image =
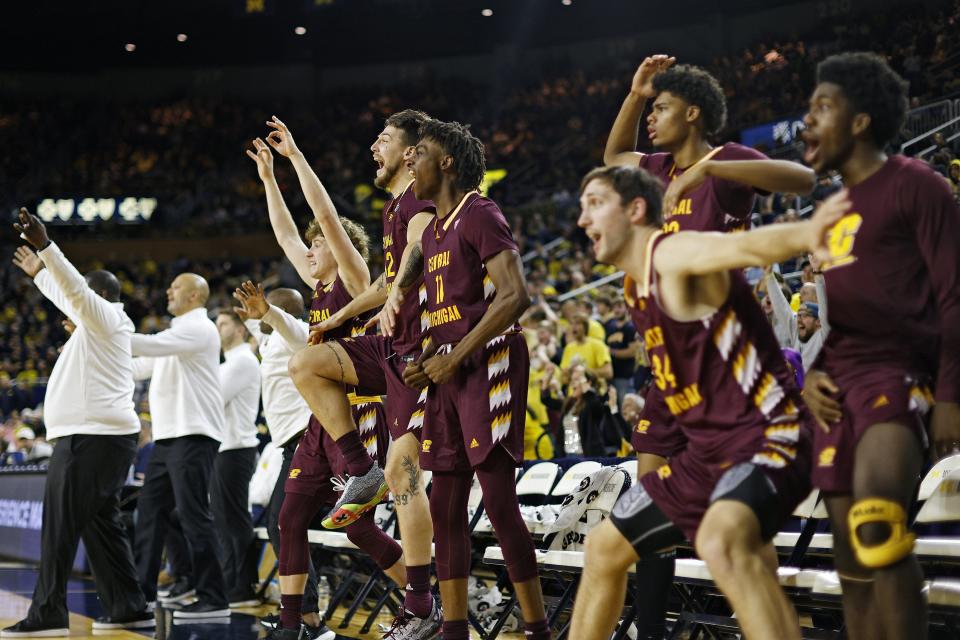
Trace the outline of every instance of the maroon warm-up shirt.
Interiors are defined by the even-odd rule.
[[[960,402],[960,211],[944,179],[922,162],[897,155],[890,157],[880,170],[848,190],[853,207],[832,229],[829,241],[831,261],[823,266],[832,329],[815,366],[828,372],[886,365],[924,374],[936,379],[936,400]]]
[[[428,226],[423,233],[424,276],[427,294],[427,309],[429,316],[429,336],[439,345],[459,342],[478,324],[495,297],[496,291],[485,267],[485,261],[505,250],[519,251],[508,224],[498,206],[492,200],[470,191],[452,213]]]
[[[433,203],[416,199],[411,182],[399,196],[388,201],[382,211],[383,233],[384,266],[388,291],[392,286],[398,275],[400,260],[407,245],[407,231],[410,220],[418,214],[425,211],[435,214],[435,209]],[[404,299],[398,315],[396,328],[392,343],[393,351],[401,357],[421,350],[421,318],[424,306],[420,294],[424,278],[420,275]]]

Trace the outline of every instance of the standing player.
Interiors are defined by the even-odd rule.
[[[608,139],[604,156],[605,164],[643,168],[659,179],[666,190],[664,198],[664,231],[732,231],[746,229],[757,191],[779,191],[808,194],[815,185],[815,173],[799,164],[768,159],[760,152],[736,143],[727,143],[713,148],[709,141],[721,131],[726,120],[726,106],[723,91],[716,79],[702,68],[685,65],[674,66],[675,58],[656,54],[644,60],[634,75],[630,91],[621,108]],[[654,470],[686,446],[685,438],[664,405],[660,385],[650,386],[640,424],[634,425],[632,444],[638,455],[638,476]],[[674,553],[648,559],[638,574],[642,590],[652,595],[642,601],[638,624],[641,633],[656,637],[663,635],[669,585],[673,577]],[[647,102],[652,99],[653,105],[647,120],[649,140],[659,152],[651,154],[636,152],[639,124]],[[631,294],[635,284],[626,279],[624,285],[628,306],[636,302]]]
[[[922,162],[885,154],[884,149],[901,128],[907,103],[905,82],[873,53],[847,53],[826,58],[818,67],[818,80],[805,121],[805,160],[819,173],[839,171],[854,206],[831,231],[828,258],[823,267],[832,330],[807,379],[805,393],[821,427],[815,431],[814,484],[824,492],[834,534],[834,561],[842,582],[847,628],[851,638],[923,638],[928,634],[920,568],[912,552],[914,539],[906,522],[923,462],[926,439],[923,420],[932,400],[927,386],[935,380],[936,399],[931,424],[935,458],[956,451],[960,443],[960,214],[943,179]]]
[[[439,214],[423,233],[422,240],[430,342],[420,359],[404,371],[405,382],[419,389],[429,385],[420,456],[423,467],[434,471],[430,505],[435,527],[437,571],[444,608],[443,640],[468,640],[467,581],[470,568],[470,541],[466,506],[474,471],[483,489],[485,507],[503,548],[508,571],[523,612],[528,640],[546,640],[551,636],[545,615],[532,540],[522,519],[516,493],[514,468],[522,462],[524,421],[530,363],[526,343],[517,321],[530,302],[518,250],[510,228],[497,205],[477,192],[485,170],[483,145],[460,124],[429,121],[421,128],[421,138],[407,164],[415,178],[415,197],[435,202]]]
[[[271,224],[282,248],[305,282],[315,289],[310,308],[310,322],[315,325],[344,306],[371,283],[366,263],[367,237],[362,228],[351,221],[338,217],[326,191],[297,147],[288,129],[275,117],[269,124],[275,129],[268,137],[271,146],[292,161],[300,179],[306,199],[315,215],[305,234],[309,247],[299,238],[293,219],[284,203],[274,176],[272,152],[260,138],[253,141],[257,153],[247,152],[256,162],[266,190]],[[285,496],[280,515],[280,566],[281,600],[280,624],[273,633],[276,638],[296,638],[301,626],[301,612],[310,559],[307,538],[308,525],[320,507],[327,505],[334,489],[333,476],[346,472],[346,461],[314,414],[298,445],[285,486]],[[365,448],[375,456],[385,456],[388,438],[380,397],[361,397],[351,390],[349,397]],[[379,566],[399,584],[406,582],[399,545],[376,527],[360,524],[349,534],[360,547],[367,551]],[[356,318],[339,329],[336,338],[363,332],[364,318]]]
[[[397,315],[380,323],[384,334],[328,341],[301,352],[291,362],[291,373],[303,396],[315,411],[324,411],[324,428],[336,442],[347,461],[350,478],[340,500],[323,524],[330,528],[348,525],[374,504],[385,475],[359,443],[359,435],[342,393],[343,384],[357,385],[367,393],[387,394],[387,422],[392,439],[387,458],[386,479],[394,498],[401,534],[408,579],[404,609],[394,622],[391,638],[428,638],[437,632],[441,622],[440,611],[430,591],[432,523],[419,461],[420,438],[425,394],[404,385],[402,375],[406,366],[420,355],[423,316],[422,295],[413,295],[400,301],[401,288],[423,289],[422,270],[406,270],[411,276],[396,288],[397,277],[411,260],[420,265],[422,254],[419,238],[434,216],[433,204],[416,198],[404,160],[405,152],[418,142],[420,126],[429,118],[419,111],[405,110],[392,115],[370,149],[378,166],[375,185],[396,195],[383,208],[383,240],[385,272],[363,293],[316,328],[314,334],[332,338],[344,321],[387,302],[388,294],[393,296],[387,308],[399,310]]]
[[[610,518],[588,534],[584,573],[575,608],[571,637],[582,639],[609,638],[624,599],[628,566],[686,538],[692,541],[734,609],[746,638],[800,638],[796,614],[777,582],[775,555],[769,541],[809,488],[810,422],[772,331],[739,268],[782,260],[808,249],[818,250],[827,228],[847,209],[842,193],[828,201],[808,223],[775,226],[740,234],[662,233],[661,194],[656,178],[637,168],[609,167],[592,171],[582,180],[580,224],[594,243],[597,260],[617,266],[631,275],[638,312],[633,313],[666,405],[687,439],[687,447],[654,472],[646,473],[615,506]]]

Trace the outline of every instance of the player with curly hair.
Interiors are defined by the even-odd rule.
[[[912,552],[915,538],[907,522],[923,466],[927,441],[925,422],[935,397],[930,424],[934,459],[960,451],[960,211],[943,179],[922,161],[885,153],[885,148],[900,130],[907,109],[907,85],[877,54],[857,52],[831,56],[818,65],[817,82],[805,119],[805,161],[819,174],[838,171],[848,192],[853,207],[830,231],[829,258],[823,265],[832,331],[805,381],[804,397],[821,427],[815,430],[813,483],[824,494],[832,525],[834,560],[842,585],[847,632],[850,638],[926,638],[927,631],[922,572]]]

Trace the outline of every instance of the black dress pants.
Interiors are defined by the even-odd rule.
[[[252,518],[249,508],[249,486],[256,464],[257,449],[253,447],[223,451],[218,453],[215,461],[210,496],[213,514],[220,542],[221,554],[220,558],[226,588],[229,596],[246,596],[253,592],[257,577],[257,558]]]

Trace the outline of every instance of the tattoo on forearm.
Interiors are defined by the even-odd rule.
[[[377,281],[377,291],[380,291],[384,289],[386,285],[386,273],[382,273]]]
[[[409,288],[423,272],[423,255],[422,248],[419,244],[415,244],[410,247],[410,251],[404,271],[397,280],[396,283],[401,289]]]

